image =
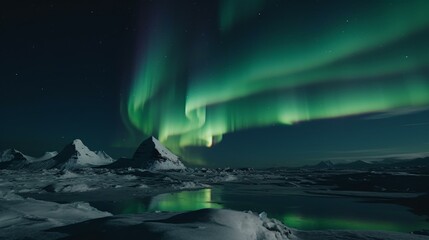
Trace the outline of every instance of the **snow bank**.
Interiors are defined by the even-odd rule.
[[[160,221],[153,226],[154,231],[162,232],[166,239],[213,239],[258,240],[266,239],[275,240],[279,240],[292,239],[292,231],[277,220],[267,218],[265,214],[256,215],[251,212],[244,212],[222,209],[204,209],[195,211],[179,214],[168,219]]]
[[[96,218],[111,216],[111,214],[107,212],[102,212],[92,207],[88,203],[78,202],[67,204],[60,204],[52,202],[42,201],[29,198],[23,198],[10,192],[4,192],[0,191],[0,239],[22,239],[31,237],[33,234],[49,228],[70,224]]]
[[[23,198],[22,197],[18,195],[13,193],[12,191],[8,191],[0,190],[0,201],[3,200],[7,201],[16,200],[23,200]]]
[[[120,215],[99,219],[91,220],[83,223],[52,229],[53,232],[69,234],[68,240],[87,239],[102,240],[125,239],[129,240],[138,239],[177,240],[286,240],[406,240],[424,240],[429,238],[425,236],[401,233],[383,232],[353,231],[299,231],[290,229],[277,220],[268,218],[266,214],[262,213],[258,215],[251,212],[244,212],[222,209],[204,209],[200,210],[182,213],[149,213],[130,215]]]
[[[139,239],[180,240],[227,240],[231,239],[236,240],[283,240],[294,239],[292,231],[276,220],[267,218],[265,214],[257,215],[250,212],[243,212],[221,209],[203,209],[195,211],[178,214],[160,213],[150,213],[138,215],[128,215],[116,216],[87,222],[51,230],[54,231],[72,234],[68,239]],[[78,232],[80,235],[72,236]]]

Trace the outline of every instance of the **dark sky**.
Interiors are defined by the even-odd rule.
[[[48,150],[59,150],[67,143],[76,138],[81,138],[91,148],[109,149],[114,140],[123,129],[119,112],[121,95],[130,74],[138,22],[138,6],[135,1],[110,3],[103,1],[10,1],[2,6],[0,27],[2,36],[0,40],[1,63],[0,79],[1,131],[0,148],[15,147],[28,154],[40,154]]]
[[[303,165],[323,160],[344,161],[363,159],[422,156],[429,152],[429,30],[428,0],[331,1],[262,0],[158,1],[11,1],[0,8],[0,150],[13,147],[29,155],[41,155],[46,151],[58,150],[78,137],[92,150],[104,150],[113,157],[131,156],[136,145],[147,136],[154,135],[189,163],[216,166],[253,166],[258,167]]]

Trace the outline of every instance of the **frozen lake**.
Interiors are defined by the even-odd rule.
[[[91,206],[103,211],[107,211],[113,214],[126,214],[161,211],[172,212],[190,211],[205,208],[224,208],[238,210],[251,210],[258,213],[264,211],[271,217],[277,218],[289,227],[306,230],[346,229],[351,230],[381,230],[401,232],[409,232],[429,228],[429,224],[424,217],[413,214],[405,207],[399,205],[382,203],[373,203],[358,198],[339,196],[330,196],[312,195],[285,191],[281,192],[265,191],[253,191],[248,188],[244,189],[233,185],[226,185],[205,189],[161,194],[153,197],[146,197],[115,201],[98,201],[90,202]]]

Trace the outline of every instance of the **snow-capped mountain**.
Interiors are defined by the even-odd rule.
[[[129,159],[123,158],[106,167],[113,168],[122,168],[129,167],[140,168],[157,171],[162,170],[177,170],[186,169],[185,165],[181,161],[178,156],[174,154],[164,146],[154,137],[149,137],[141,143],[134,154],[133,158]]]
[[[0,161],[0,169],[20,169],[24,167],[25,165],[29,163],[29,159],[31,159],[31,157],[25,155],[19,151],[15,149],[7,149],[2,153]]]
[[[19,151],[15,149],[6,149],[2,154],[0,160],[0,162],[19,161],[26,161],[31,158],[30,157],[25,155]]]
[[[179,157],[175,155],[159,142],[156,138],[152,136],[142,142],[137,149],[133,156],[133,160],[142,164],[144,168],[151,170],[178,170],[186,168],[182,162],[180,161]]]
[[[179,158],[164,146],[154,137],[150,137],[142,142],[137,149],[132,159],[122,158],[115,162],[110,156],[103,151],[91,151],[81,140],[77,139],[65,146],[61,152],[48,152],[38,158],[27,156],[14,149],[7,150],[1,155],[0,164],[0,169],[29,169],[33,170],[57,168],[60,169],[73,169],[89,167],[97,167],[120,168],[133,167],[157,171],[160,170],[180,170],[186,168]]]
[[[91,151],[88,147],[86,147],[80,139],[76,139],[71,143],[66,146],[60,153],[52,158],[55,162],[54,167],[59,168],[70,169],[86,167],[106,165],[112,163],[114,160],[108,155],[102,151],[95,152]]]
[[[16,169],[35,168],[46,168],[53,165],[52,163],[48,163],[48,160],[53,158],[58,154],[56,151],[52,152],[47,152],[42,156],[37,158],[26,155],[19,151],[15,149],[6,149],[2,154],[0,160],[0,169],[11,169],[18,170]]]

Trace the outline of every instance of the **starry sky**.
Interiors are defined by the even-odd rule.
[[[361,0],[357,1],[279,0],[236,0],[180,1],[154,0],[150,1],[34,1],[5,4],[1,9],[0,28],[0,107],[0,149],[14,147],[30,155],[42,155],[43,151],[59,150],[74,138],[81,138],[90,149],[102,149],[114,157],[131,156],[138,143],[152,134],[191,165],[208,166],[249,166],[253,167],[294,166],[314,163],[323,160],[343,161],[419,157],[429,153],[429,29],[429,0]]]

